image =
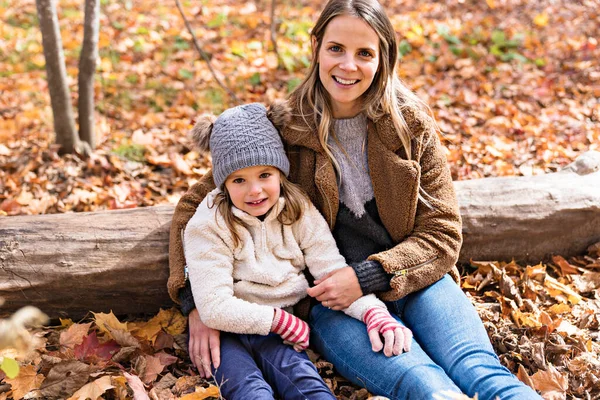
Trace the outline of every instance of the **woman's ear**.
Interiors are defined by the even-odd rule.
[[[284,128],[286,124],[290,121],[291,117],[291,109],[288,104],[285,100],[278,99],[271,103],[267,109],[267,117],[278,130],[280,130]]]
[[[216,119],[215,115],[205,114],[200,116],[191,131],[191,137],[192,141],[197,148],[202,151],[208,151],[210,147],[209,143],[214,123]]]

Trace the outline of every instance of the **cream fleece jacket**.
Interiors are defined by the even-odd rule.
[[[302,217],[293,225],[285,225],[276,220],[286,201],[282,197],[262,221],[234,207],[233,212],[245,225],[238,228],[241,244],[234,249],[232,236],[216,207],[210,207],[220,189],[215,189],[206,196],[187,225],[184,235],[184,248],[193,295],[201,320],[210,328],[236,333],[265,335],[270,332],[275,308],[291,307],[306,296],[306,290],[309,286],[303,272],[305,266],[317,280],[332,271],[347,266],[344,258],[340,255],[326,221],[311,203],[307,203]],[[362,322],[363,314],[370,308],[376,306],[385,308],[384,304],[372,294],[360,298],[343,311]]]

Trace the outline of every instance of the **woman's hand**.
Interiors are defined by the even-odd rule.
[[[388,310],[378,307],[371,307],[364,315],[363,319],[367,327],[368,335],[374,352],[378,352],[383,348],[384,354],[388,357],[410,351],[413,334],[408,328],[403,326],[395,319],[391,316]],[[384,343],[382,343],[380,335],[384,338]]]
[[[355,301],[363,295],[359,282],[353,268],[349,266],[333,271],[324,277],[314,282],[315,286],[307,290],[308,295],[320,301],[324,306],[335,310],[339,310],[347,308]]]
[[[204,378],[210,378],[212,375],[211,366],[211,362],[214,367],[218,368],[220,364],[220,331],[207,327],[201,320],[197,309],[194,309],[189,315],[188,319],[189,327],[189,354],[192,362],[198,370],[200,376]]]

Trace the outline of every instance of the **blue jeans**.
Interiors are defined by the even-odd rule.
[[[220,387],[221,395],[228,400],[245,399],[261,400],[266,399],[273,400],[275,395],[282,399],[289,400],[299,399],[335,400],[335,396],[331,392],[307,356],[305,352],[298,353],[290,345],[286,345],[278,335],[271,334],[267,336],[236,334],[221,332],[221,363],[218,369],[212,369],[215,380]]]
[[[484,327],[476,311],[459,287],[447,274],[444,278],[428,287],[387,305],[398,321],[411,329],[414,335],[411,351],[388,359],[382,352],[373,352],[363,323],[347,316],[341,312],[332,311],[320,305],[313,307],[311,314],[311,342],[315,349],[334,365],[340,374],[354,383],[367,388],[371,393],[388,397],[393,400],[400,399],[432,399],[434,394],[444,391],[463,393],[471,397],[477,393],[480,400],[506,399],[531,400],[541,400],[540,396],[521,382],[506,368],[502,366],[492,347]]]

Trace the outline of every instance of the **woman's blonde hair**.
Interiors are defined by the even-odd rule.
[[[301,218],[306,206],[310,200],[304,191],[297,185],[289,181],[279,169],[281,188],[280,195],[285,201],[283,209],[277,217],[278,221],[285,225],[291,225]],[[212,204],[209,204],[209,208],[217,207],[218,212],[223,218],[227,227],[232,235],[234,248],[238,247],[241,241],[237,228],[239,226],[244,226],[243,221],[234,215],[232,210],[233,204],[231,200],[225,184],[224,184],[221,192],[216,195]]]
[[[332,162],[339,176],[340,169],[328,143],[328,139],[331,134],[336,141],[333,125],[333,113],[330,98],[319,77],[319,63],[318,56],[327,26],[335,17],[346,15],[361,18],[378,34],[380,59],[378,68],[371,85],[362,96],[362,111],[372,120],[376,121],[384,115],[389,114],[404,148],[407,158],[411,160],[411,133],[402,112],[408,109],[414,112],[424,111],[424,115],[432,116],[428,106],[411,91],[398,77],[396,71],[398,48],[395,32],[391,22],[378,0],[330,0],[320,15],[311,33],[315,40],[313,46],[313,59],[307,76],[290,96],[292,104],[296,104],[305,124],[308,124],[307,118],[312,118],[313,125],[317,127],[318,137],[322,147]],[[292,129],[305,131],[307,127],[291,126]]]

